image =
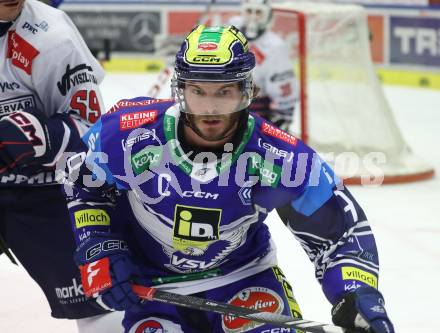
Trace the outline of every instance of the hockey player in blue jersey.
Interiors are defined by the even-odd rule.
[[[276,332],[273,326],[233,317],[186,309],[155,302],[142,303],[131,287],[136,283],[265,311],[300,317],[301,313],[290,286],[277,264],[275,248],[264,219],[275,208],[283,222],[299,241],[316,267],[316,276],[332,306],[333,323],[357,332],[394,333],[393,326],[385,311],[383,298],[378,289],[378,258],[374,238],[364,212],[326,163],[307,145],[259,117],[249,114],[247,108],[255,94],[251,74],[256,62],[243,35],[233,26],[207,28],[201,24],[188,35],[176,56],[175,75],[172,81],[174,100],[159,100],[143,97],[120,101],[88,131],[78,152],[68,160],[69,174],[65,186],[73,228],[78,246],[75,259],[81,270],[85,292],[110,308],[125,311],[124,332]],[[130,207],[116,205],[118,197],[127,195]]]

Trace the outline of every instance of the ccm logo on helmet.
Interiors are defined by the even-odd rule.
[[[202,62],[203,63],[220,63],[221,59],[221,58],[214,56],[205,55],[203,56],[196,56],[193,58],[193,62],[198,62],[198,63]]]

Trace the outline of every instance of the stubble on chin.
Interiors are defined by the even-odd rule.
[[[6,5],[11,4],[17,1],[9,1],[3,2],[0,0],[0,10],[1,8],[2,12],[0,15],[0,21],[4,21],[8,22],[9,21],[13,21],[18,17],[22,10],[24,6],[24,2],[22,2],[16,7],[11,8]]]

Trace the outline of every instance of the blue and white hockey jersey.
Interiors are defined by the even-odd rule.
[[[275,248],[267,227],[264,222],[269,212],[276,208],[284,223],[300,242],[316,269],[316,276],[330,302],[335,303],[343,294],[361,285],[369,285],[377,288],[378,260],[374,238],[364,213],[350,193],[341,183],[327,164],[309,147],[295,137],[278,129],[261,118],[249,115],[246,128],[240,142],[233,147],[231,143],[226,144],[222,153],[184,151],[179,141],[179,110],[172,100],[156,100],[144,97],[120,101],[91,128],[84,138],[79,153],[69,160],[70,178],[66,183],[70,213],[76,240],[80,243],[95,233],[122,233],[127,240],[132,254],[147,278],[160,288],[174,289],[178,292],[187,294],[222,286],[262,271],[276,264]],[[116,193],[127,192],[131,210],[116,205]],[[130,217],[129,210],[133,212],[134,218]]]

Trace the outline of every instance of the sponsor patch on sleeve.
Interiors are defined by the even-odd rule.
[[[156,110],[148,110],[144,111],[141,111],[123,114],[120,115],[120,130],[127,130],[136,128],[146,124],[154,123],[157,119],[158,111]]]
[[[8,45],[7,58],[11,59],[11,63],[16,67],[21,69],[31,76],[32,70],[32,64],[34,59],[40,52],[36,49],[13,30],[8,33]]]
[[[341,272],[342,270],[342,279],[345,280],[357,280],[377,289],[378,285],[376,276],[368,272],[355,267],[342,267]]]
[[[84,210],[76,211],[74,214],[76,228],[79,229],[83,227],[92,226],[110,226],[110,218],[108,214],[104,210],[98,209],[86,209]]]
[[[294,136],[270,124],[271,123],[264,122],[262,125],[261,129],[264,134],[274,137],[295,146],[297,143],[298,139]]]

